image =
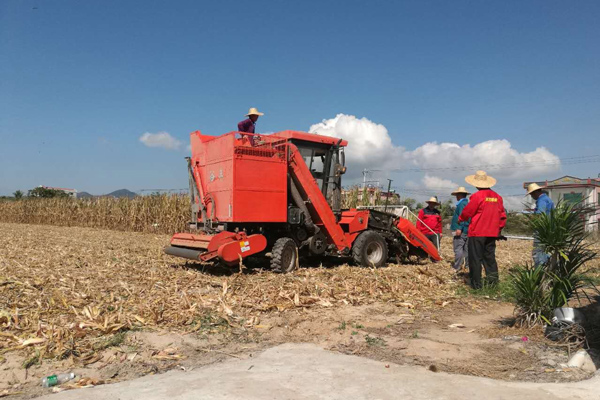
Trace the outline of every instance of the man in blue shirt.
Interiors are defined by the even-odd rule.
[[[534,214],[549,214],[554,207],[554,203],[546,193],[544,193],[541,187],[535,183],[533,183],[528,186],[528,193],[536,202],[536,206],[534,210]],[[545,264],[549,259],[549,255],[543,252],[538,238],[534,236],[534,239],[532,255],[533,261],[535,266]]]
[[[468,268],[468,235],[467,237],[469,222],[467,221],[463,222],[459,222],[459,217],[465,207],[468,203],[467,195],[469,194],[464,187],[460,187],[450,194],[456,196],[457,202],[450,227],[453,233],[453,247],[455,255],[455,259],[453,267],[457,272],[460,271],[464,261],[465,268]]]

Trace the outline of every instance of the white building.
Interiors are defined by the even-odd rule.
[[[585,178],[583,179],[570,176],[563,177],[549,181],[535,182],[540,186],[546,191],[555,204],[559,202],[567,202],[592,208],[596,211],[592,212],[586,222],[586,230],[597,230],[600,217],[600,178]],[[524,188],[527,189],[528,185],[534,182],[524,182]]]

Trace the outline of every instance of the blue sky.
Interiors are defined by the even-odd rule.
[[[528,153],[543,145],[557,157],[600,154],[600,1],[352,1],[254,2],[5,0],[0,3],[0,196],[42,185],[69,187],[99,195],[116,189],[177,188],[186,187],[185,146],[178,150],[145,147],[139,140],[141,134],[165,131],[186,144],[189,132],[198,129],[211,135],[232,131],[251,105],[266,113],[259,121],[259,131],[301,130],[342,113],[384,125],[394,145],[412,150],[432,141],[472,145],[493,139],[506,139],[518,152]],[[561,170],[514,177],[506,191],[519,191],[518,180],[554,178],[563,174],[598,176],[600,163],[564,165]],[[418,185],[422,176],[389,173],[397,185]]]

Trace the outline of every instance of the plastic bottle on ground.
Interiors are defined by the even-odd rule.
[[[72,372],[68,373],[64,373],[56,375],[57,374],[49,376],[42,379],[42,385],[45,389],[46,388],[62,384],[71,380],[75,378],[75,374]]]

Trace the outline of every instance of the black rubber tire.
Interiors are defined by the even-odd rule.
[[[286,237],[278,238],[272,249],[271,267],[273,271],[281,273],[288,273],[294,271],[298,265],[298,249],[296,243],[292,238]]]
[[[378,233],[371,230],[367,230],[360,234],[353,243],[352,252],[352,256],[356,264],[365,267],[372,267],[379,268],[384,266],[387,264],[388,256],[388,247],[384,238]]]

